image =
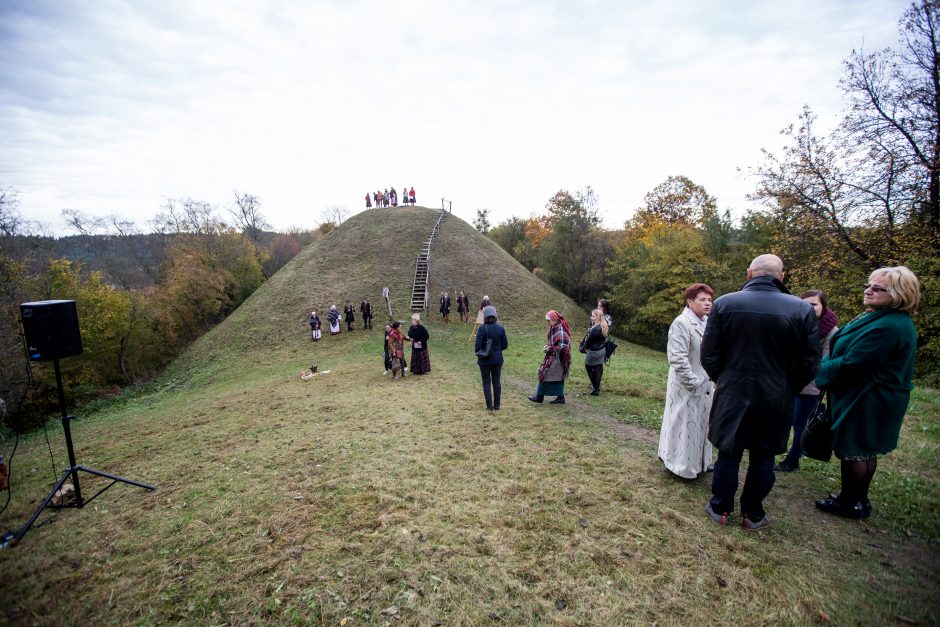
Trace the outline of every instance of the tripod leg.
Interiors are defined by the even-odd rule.
[[[27,522],[15,532],[14,536],[17,543],[25,535],[54,497],[56,493],[64,484],[73,472],[74,468],[68,468],[63,473],[61,477]]]
[[[136,481],[102,471],[80,465],[75,468],[77,469],[95,475],[111,479],[120,482],[152,491],[156,490],[156,486],[141,482]]]

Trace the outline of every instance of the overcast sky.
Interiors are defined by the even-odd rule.
[[[781,131],[808,103],[819,113],[821,126],[834,124],[843,100],[838,85],[843,61],[854,48],[873,50],[896,44],[898,19],[909,3],[895,0],[530,1],[444,0],[438,2],[255,0],[0,0],[0,186],[17,189],[22,214],[64,234],[61,210],[70,207],[93,215],[120,214],[144,225],[168,198],[192,198],[223,206],[233,200],[233,190],[259,196],[264,214],[276,228],[316,226],[325,207],[336,205],[360,212],[367,191],[414,185],[419,205],[440,206],[442,196],[453,202],[454,213],[470,222],[479,208],[490,208],[492,222],[540,212],[555,190],[594,187],[606,226],[619,228],[653,187],[671,175],[685,175],[717,197],[719,206],[741,213],[755,184],[745,171],[760,162],[762,148],[779,149]]]

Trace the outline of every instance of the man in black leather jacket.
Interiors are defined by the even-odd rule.
[[[749,464],[741,499],[744,529],[757,531],[771,525],[761,504],[774,484],[774,455],[785,452],[794,396],[814,377],[820,358],[820,346],[816,316],[811,306],[791,294],[783,285],[783,263],[777,255],[763,254],[754,259],[747,270],[747,281],[741,290],[716,299],[708,320],[701,348],[701,364],[717,387],[710,415],[709,440],[718,450],[712,485],[713,496],[705,510],[715,522],[723,525],[734,508],[734,499],[738,484],[738,471],[744,449],[749,450]]]

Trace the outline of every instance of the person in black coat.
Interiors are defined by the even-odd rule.
[[[475,352],[478,356],[478,365],[480,369],[486,406],[488,410],[499,410],[501,395],[501,371],[504,360],[502,352],[508,347],[508,339],[504,327],[497,322],[497,313],[495,307],[488,306],[483,309],[484,323],[477,330],[475,345]],[[487,343],[487,339],[491,340],[489,354],[484,357],[479,355]]]
[[[351,301],[347,300],[344,307],[345,321],[347,325],[347,331],[353,330],[353,325],[355,321],[354,312],[355,309]]]
[[[363,321],[363,329],[372,329],[372,322],[373,316],[372,311],[372,307],[368,300],[361,301],[360,310],[362,315]]]
[[[411,325],[408,331],[406,340],[412,342],[411,365],[411,373],[417,375],[421,375],[431,372],[431,367],[427,343],[429,338],[429,334],[427,330],[421,323],[419,314],[416,313],[411,316]]]
[[[785,452],[792,413],[793,397],[814,377],[820,358],[820,344],[815,312],[809,304],[790,294],[783,284],[783,264],[778,256],[766,254],[753,259],[747,271],[747,281],[741,291],[725,295],[715,301],[704,334],[701,347],[701,364],[717,388],[709,419],[709,440],[718,450],[712,485],[713,496],[705,510],[716,523],[723,524],[734,509],[734,499],[738,484],[738,471],[744,449],[749,450],[749,466],[740,499],[745,530],[759,530],[771,525],[761,504],[774,484],[774,455]]]

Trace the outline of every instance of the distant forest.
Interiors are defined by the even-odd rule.
[[[264,282],[303,248],[334,228],[337,222],[325,221],[317,230],[276,233],[267,230],[257,197],[241,194],[225,218],[217,207],[193,199],[169,200],[150,225],[154,232],[139,233],[135,225],[112,217],[91,217],[72,210],[64,212],[76,235],[56,238],[35,234],[36,227],[21,217],[15,191],[0,187],[0,394],[10,413],[6,425],[15,430],[27,429],[55,409],[57,400],[51,366],[27,362],[19,320],[19,303],[39,300],[66,299],[76,300],[84,353],[61,362],[71,401],[83,401],[122,391],[123,387],[148,381],[188,345],[235,309]],[[342,212],[333,212],[336,220],[342,219]]]
[[[618,336],[662,349],[670,323],[683,307],[682,291],[693,282],[708,282],[718,295],[739,289],[751,258],[770,251],[784,259],[789,287],[794,293],[822,288],[843,325],[862,311],[862,287],[872,270],[882,266],[907,265],[922,282],[922,304],[914,319],[919,335],[917,374],[921,381],[940,382],[940,9],[936,2],[914,2],[900,19],[898,47],[870,53],[855,50],[845,59],[841,86],[846,103],[839,126],[828,135],[817,131],[815,114],[806,106],[795,123],[781,131],[789,142],[779,155],[765,151],[763,161],[748,170],[757,185],[752,197],[764,207],[734,220],[703,187],[683,176],[672,176],[646,194],[645,202],[620,231],[601,230],[598,200],[590,187],[573,193],[562,190],[548,200],[543,215],[510,219],[491,227],[487,209],[478,210],[474,225],[512,254],[517,260],[581,304],[590,307],[602,295],[611,300]]]

